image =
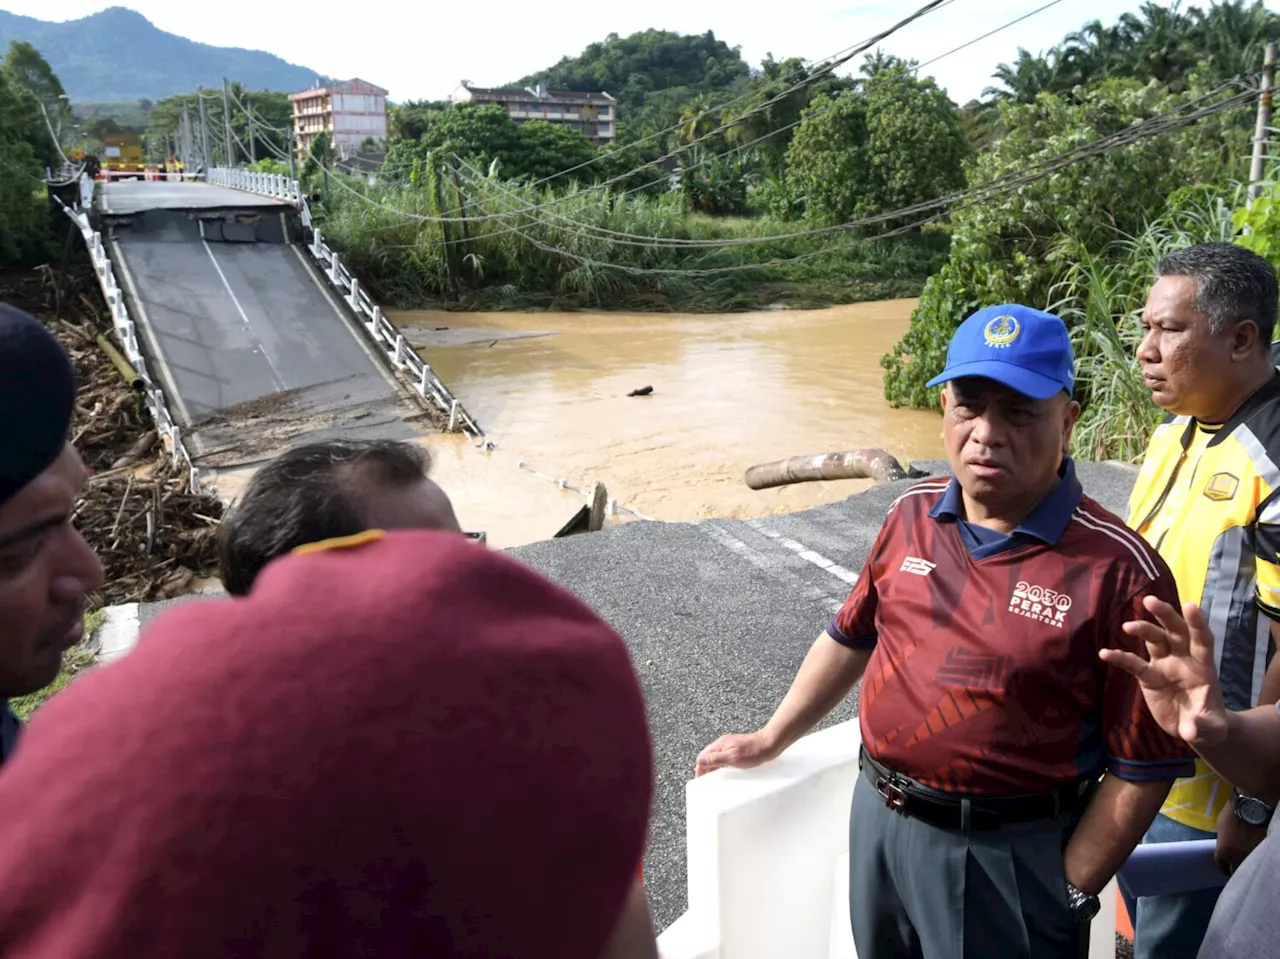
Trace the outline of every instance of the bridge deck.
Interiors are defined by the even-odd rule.
[[[405,421],[421,412],[407,401],[305,261],[305,253],[286,240],[284,215],[264,209],[203,218],[176,211],[150,210],[111,227],[111,250],[152,360],[152,372],[164,382],[174,416],[191,438],[199,466],[225,466],[255,461],[274,454],[297,437],[335,434],[408,438],[417,433]]]
[[[116,215],[130,215],[152,210],[242,209],[281,208],[288,206],[284,201],[236,190],[198,182],[118,180],[102,183],[98,201],[100,212]]]

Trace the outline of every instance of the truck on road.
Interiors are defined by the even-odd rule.
[[[130,131],[105,133],[102,135],[103,149],[102,169],[110,176],[120,177],[121,175],[136,174],[137,179],[145,179],[145,159],[140,135]]]

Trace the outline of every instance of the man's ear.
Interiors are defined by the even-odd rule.
[[[1263,347],[1257,325],[1251,320],[1244,320],[1237,323],[1230,332],[1231,342],[1231,359],[1235,362],[1241,362],[1253,359],[1255,351]],[[1266,348],[1269,352],[1269,344],[1265,344]]]

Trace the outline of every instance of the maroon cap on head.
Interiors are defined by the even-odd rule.
[[[495,957],[597,959],[617,920],[643,851],[652,790],[651,753],[642,696],[623,641],[580,601],[522,565],[450,533],[404,531],[284,558],[266,568],[249,598],[189,602],[154,621],[132,654],[77,681],[34,716],[18,754],[0,778],[0,954],[15,959],[201,959],[205,957]]]

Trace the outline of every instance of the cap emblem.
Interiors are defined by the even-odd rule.
[[[984,340],[990,347],[1001,348],[1011,345],[1019,336],[1021,332],[1019,321],[1013,316],[1006,314],[994,318],[987,323],[984,329]]]

